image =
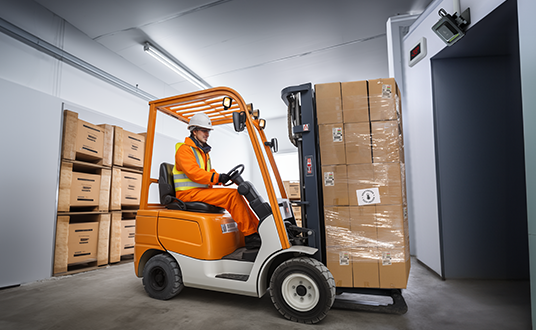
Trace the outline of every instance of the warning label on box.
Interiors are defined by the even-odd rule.
[[[350,265],[350,257],[349,252],[341,251],[339,254],[340,264],[341,266],[346,265]]]
[[[384,84],[383,86],[382,84],[382,98],[384,98],[391,99],[392,95],[392,86],[388,84]]]
[[[334,142],[343,142],[343,132],[342,128],[338,127],[332,129],[333,141]]]
[[[392,265],[392,261],[390,252],[383,252],[382,257],[382,264],[383,266]]]
[[[357,197],[358,203],[359,206],[375,204],[381,203],[379,189],[377,188],[370,188],[366,189],[356,190]]]
[[[324,185],[327,186],[334,186],[334,172],[324,172]]]

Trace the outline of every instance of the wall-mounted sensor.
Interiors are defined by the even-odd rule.
[[[468,7],[460,16],[457,12],[450,16],[443,8],[439,10],[440,19],[431,29],[449,46],[450,46],[462,38],[465,34],[465,27],[470,24],[470,10]]]

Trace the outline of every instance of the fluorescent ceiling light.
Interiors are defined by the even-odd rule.
[[[150,43],[146,42],[144,46],[144,51],[181,76],[196,86],[201,89],[208,89],[212,87],[206,82],[177,60],[165,54],[156,48],[152,45]]]

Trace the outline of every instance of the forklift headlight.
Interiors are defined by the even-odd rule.
[[[224,97],[223,100],[222,104],[224,108],[224,110],[228,110],[232,105],[232,99],[229,97]]]
[[[259,119],[260,115],[260,110],[256,109],[252,111],[252,115],[254,119]]]

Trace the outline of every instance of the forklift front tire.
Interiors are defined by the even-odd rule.
[[[143,271],[143,284],[146,291],[150,297],[162,300],[167,300],[172,298],[178,294],[184,287],[182,280],[182,275],[177,262],[170,255],[164,254],[158,254],[149,259]]]
[[[296,322],[313,324],[321,321],[327,314],[334,302],[336,289],[334,280],[332,275],[324,265],[315,259],[308,257],[300,257],[288,260],[277,267],[271,278],[270,285],[270,293],[271,299],[276,309],[286,318]]]

